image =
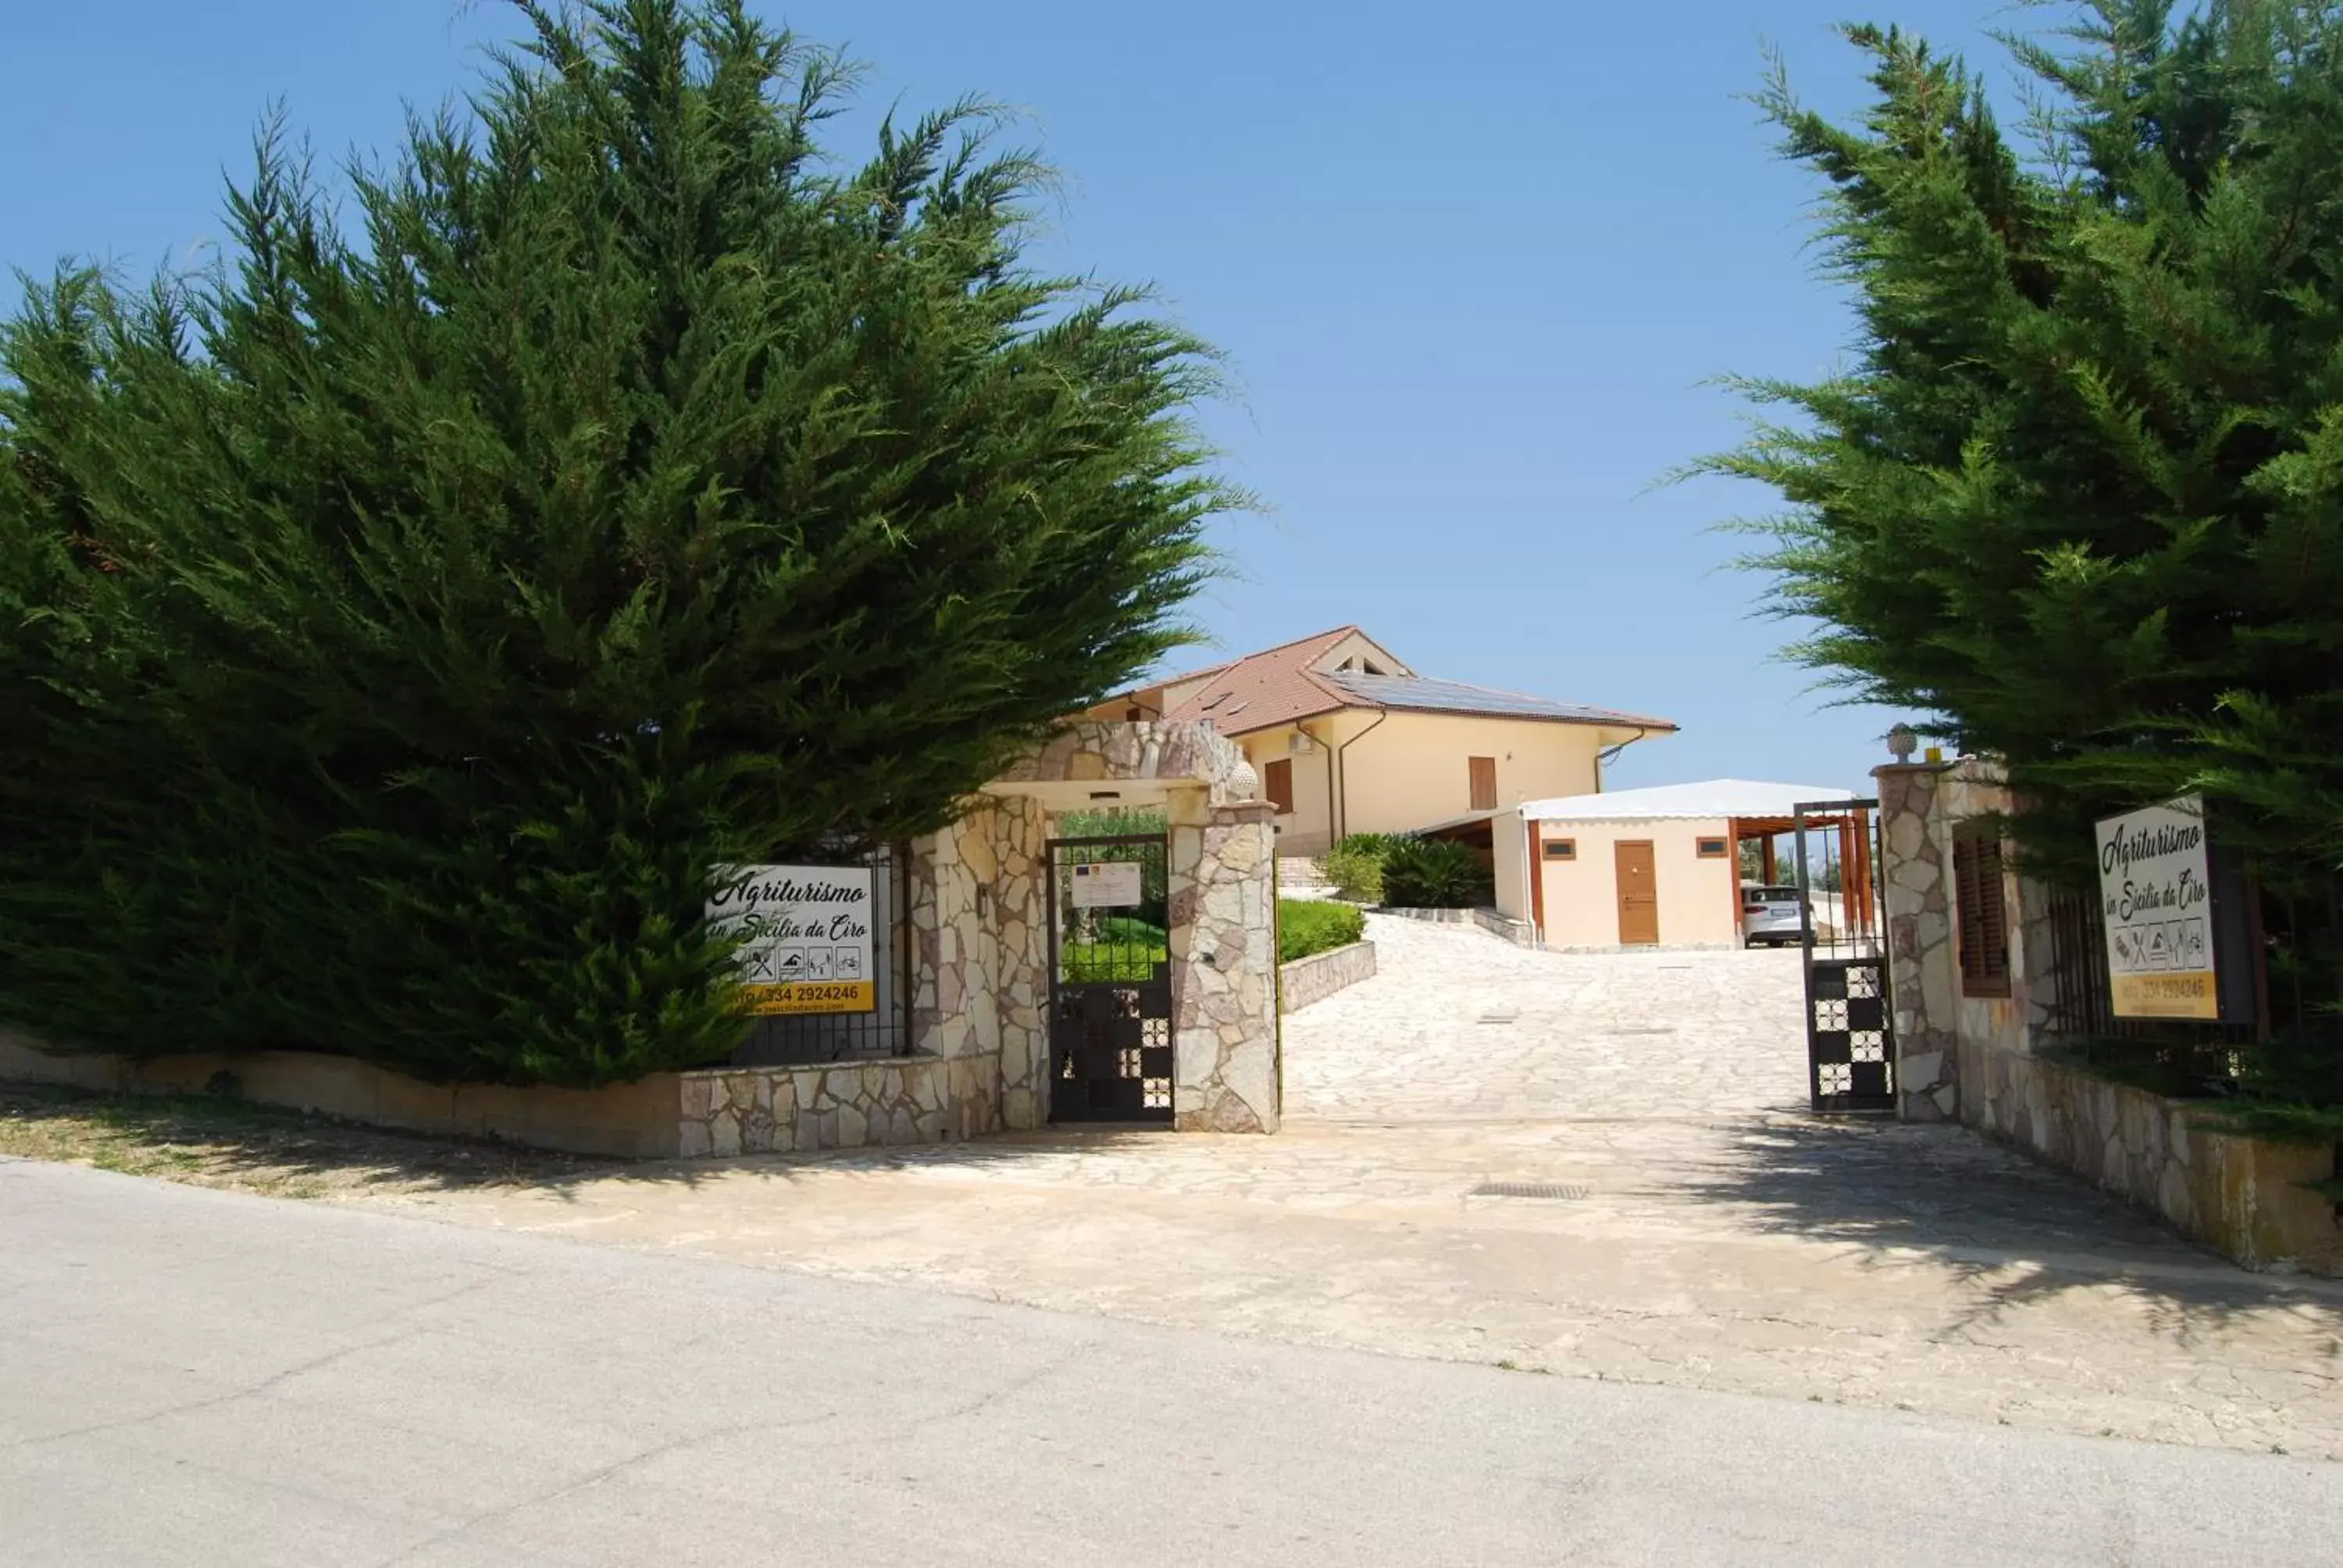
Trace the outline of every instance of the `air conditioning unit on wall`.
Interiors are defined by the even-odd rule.
[[[1305,733],[1298,731],[1289,739],[1289,752],[1292,755],[1307,755],[1317,749],[1317,744],[1313,738]]]

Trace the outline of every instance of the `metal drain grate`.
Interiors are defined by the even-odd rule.
[[[1582,1185],[1516,1181],[1485,1181],[1471,1191],[1470,1196],[1552,1200],[1581,1200],[1588,1196],[1589,1189]]]
[[[1480,1016],[1476,1021],[1482,1025],[1501,1025],[1517,1022],[1519,1016],[1517,1012],[1505,1011],[1493,1011]]]

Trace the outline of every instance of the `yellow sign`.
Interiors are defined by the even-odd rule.
[[[2208,851],[2201,799],[2191,797],[2102,820],[2098,825],[2102,901],[2114,1014],[2117,1018],[2216,1020],[2221,1017],[2212,933],[2213,915]]]
[[[873,876],[870,866],[759,866],[721,869],[706,912],[711,930],[741,942],[737,956],[744,1011],[759,1016],[869,1012],[876,1010]]]
[[[2122,974],[2112,977],[2114,1011],[2117,1017],[2180,1019],[2218,1020],[2220,1014],[2215,971],[2204,970],[2155,974]]]
[[[775,985],[750,985],[743,988],[743,1010],[756,1016],[870,1012],[876,1008],[875,982],[867,980],[859,982],[830,983],[811,982]]]

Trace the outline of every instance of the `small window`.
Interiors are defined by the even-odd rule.
[[[1141,721],[1144,716],[1141,709],[1135,705],[1128,709],[1126,715],[1126,721],[1132,722]]]
[[[1544,844],[1544,858],[1554,860],[1574,860],[1576,857],[1575,839],[1546,839]]]
[[[1989,830],[1965,829],[1956,830],[1953,848],[1957,944],[1962,993],[1968,996],[2000,998],[2011,995],[2002,847],[1999,838]]]
[[[1265,762],[1262,776],[1264,793],[1277,814],[1290,814],[1293,809],[1292,766],[1289,759],[1280,759]]]
[[[1697,854],[1700,859],[1727,859],[1731,853],[1729,840],[1724,838],[1704,837],[1697,840]]]
[[[1495,809],[1497,803],[1497,789],[1496,759],[1490,757],[1473,757],[1468,759],[1468,778],[1470,795],[1470,810]]]

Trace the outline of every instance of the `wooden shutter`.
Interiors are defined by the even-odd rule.
[[[1266,797],[1279,814],[1291,813],[1293,809],[1292,766],[1290,759],[1280,759],[1266,762],[1262,771],[1262,783]]]
[[[1963,994],[1971,996],[2007,997],[2011,990],[2002,848],[1999,839],[1984,832],[1956,831],[1953,846],[1957,948]]]
[[[1470,810],[1493,809],[1497,805],[1496,759],[1485,757],[1468,758],[1470,797]]]

